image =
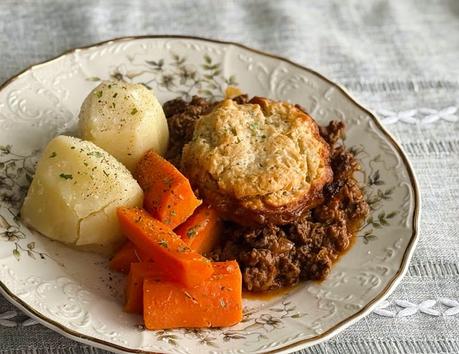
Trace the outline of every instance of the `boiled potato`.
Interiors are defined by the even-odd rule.
[[[22,207],[21,216],[26,223],[49,238],[79,247],[98,252],[109,254],[123,240],[116,214],[116,208],[120,206],[142,206],[143,194],[141,189],[128,170],[112,156],[92,143],[68,136],[57,136],[47,145],[36,168],[36,172]]]
[[[137,163],[150,148],[162,156],[166,152],[169,136],[167,121],[161,106],[153,93],[142,85],[114,81],[116,82],[103,82],[92,91],[85,100],[80,110],[80,129],[83,139],[91,141],[111,154],[126,166],[129,170],[133,171]]]

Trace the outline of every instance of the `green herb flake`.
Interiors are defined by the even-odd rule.
[[[196,226],[191,228],[186,232],[186,235],[190,238],[191,238],[195,237],[197,233]]]
[[[118,93],[114,93],[112,97],[115,98],[117,97]]]
[[[88,152],[87,155],[88,156],[93,156],[97,158],[102,158],[103,156],[103,154],[99,151],[90,151],[92,152]]]
[[[177,215],[175,211],[173,210],[171,210],[170,213],[171,216],[176,216]]]
[[[135,115],[138,111],[137,108],[133,108],[131,112],[131,115]]]
[[[73,176],[71,174],[67,174],[61,173],[59,176],[59,177],[64,179],[66,180],[73,179]]]
[[[177,251],[180,253],[185,253],[190,251],[192,250],[188,247],[180,245],[179,247],[178,245]]]
[[[53,158],[57,156],[57,153],[56,152],[52,152],[49,156],[49,158]]]
[[[14,249],[12,252],[15,257],[19,262],[20,259],[20,251],[19,253],[18,249]]]
[[[163,177],[163,183],[168,187],[166,188],[171,188],[173,180],[169,177],[165,177],[164,179]]]
[[[168,244],[166,240],[160,240],[158,243],[161,247],[166,248],[168,248]]]
[[[95,92],[96,97],[101,98],[103,93],[101,90]]]

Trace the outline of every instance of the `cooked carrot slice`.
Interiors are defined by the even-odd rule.
[[[145,278],[144,283],[144,320],[146,328],[154,330],[176,328],[194,328],[231,326],[241,321],[242,317],[242,276],[236,261],[213,263],[214,273],[211,278],[192,288],[186,288],[174,282],[161,280],[160,278]]]
[[[110,269],[116,271],[121,272],[126,274],[129,273],[130,264],[141,261],[138,255],[135,251],[135,246],[129,241],[125,242],[121,247],[115,254],[110,261],[109,265]]]
[[[131,263],[135,263],[143,261],[147,261],[151,259],[143,251],[137,250],[133,243],[127,240],[115,254],[110,261],[109,266],[110,269],[115,271],[120,272],[127,274],[129,273]]]
[[[221,221],[216,211],[210,205],[201,205],[189,219],[175,229],[175,231],[191,249],[201,254],[208,252],[213,249],[218,242],[221,231]]]
[[[187,219],[201,203],[194,194],[188,179],[184,176],[169,162],[151,150],[147,152],[138,164],[134,174],[139,184],[144,191],[144,208],[156,218],[169,226],[173,229]]]
[[[193,251],[167,226],[154,218],[142,209],[136,208],[118,208],[117,212],[122,231],[132,242],[164,270],[170,278],[186,286],[194,286],[209,278],[213,274],[213,269],[210,261],[204,257]]]
[[[125,312],[136,313],[142,313],[143,309],[143,282],[146,277],[151,278],[164,278],[164,272],[160,269],[156,263],[148,262],[141,263],[132,263],[130,266],[130,272],[129,272],[126,290],[126,300],[124,308]]]

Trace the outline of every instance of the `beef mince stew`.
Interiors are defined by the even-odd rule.
[[[282,225],[265,225],[254,227],[241,226],[233,222],[225,221],[223,239],[220,246],[210,252],[209,256],[216,261],[236,260],[240,265],[245,289],[256,292],[261,292],[294,285],[301,280],[322,280],[326,278],[333,264],[342,253],[348,249],[355,234],[369,210],[361,188],[354,177],[354,173],[359,170],[359,164],[352,151],[343,145],[344,123],[339,121],[331,121],[328,126],[320,128],[320,134],[330,146],[331,165],[334,177],[332,181],[323,188],[323,202],[318,206],[306,212],[293,222]],[[179,168],[182,148],[192,137],[195,123],[200,116],[209,112],[215,104],[195,95],[189,103],[179,98],[166,102],[163,107],[168,121],[170,133],[170,142],[167,158]],[[234,98],[238,103],[244,103],[248,101],[247,95]]]

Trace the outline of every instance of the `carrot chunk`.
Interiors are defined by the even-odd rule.
[[[242,317],[242,277],[237,262],[233,261],[213,263],[214,273],[210,278],[199,285],[191,288],[186,288],[176,283],[155,278],[145,278],[143,291],[144,313],[144,320],[146,328],[154,330],[160,329],[183,328],[221,327],[234,325],[241,321]]]
[[[193,251],[167,226],[154,218],[142,209],[136,208],[118,208],[117,213],[121,228],[125,235],[140,249],[162,268],[171,280],[177,281],[185,286],[194,286],[209,278],[213,272],[213,268],[210,261],[204,257]]]
[[[110,269],[116,271],[121,272],[126,274],[129,273],[130,263],[140,262],[140,257],[136,253],[135,246],[129,241],[124,244],[121,247],[115,254],[110,261],[109,265]]]
[[[131,263],[135,263],[143,261],[147,261],[151,259],[145,253],[140,250],[137,250],[133,243],[127,240],[115,254],[110,261],[109,266],[111,270],[127,274],[129,273]]]
[[[124,308],[125,312],[136,313],[142,313],[143,309],[143,282],[146,277],[158,279],[164,278],[164,272],[160,269],[156,263],[148,262],[141,263],[134,263],[130,265],[130,272],[129,272],[126,290],[126,300]]]
[[[175,229],[175,231],[191,249],[201,254],[208,252],[213,249],[218,242],[221,231],[221,221],[216,211],[210,205],[201,205],[189,219]]]
[[[168,225],[173,229],[185,221],[201,203],[201,200],[197,199],[187,178],[180,173],[173,165],[150,149],[145,155],[138,164],[134,175],[144,192],[144,208],[156,218],[162,222]]]

